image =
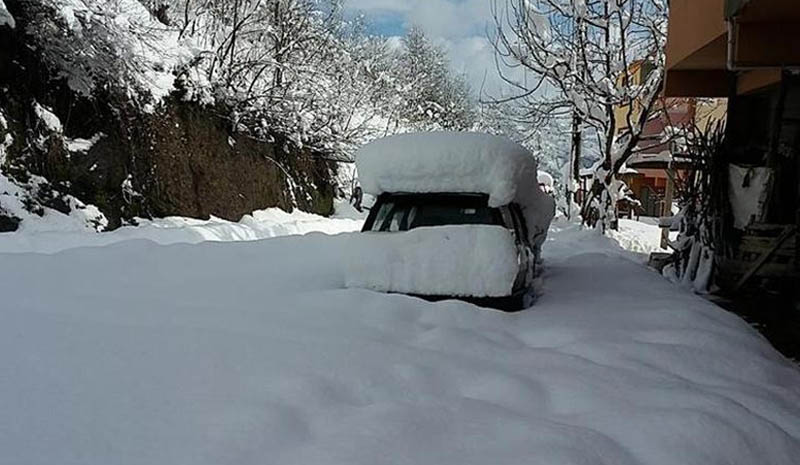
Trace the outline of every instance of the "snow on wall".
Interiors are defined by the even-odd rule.
[[[27,183],[21,185],[11,180],[0,171],[0,204],[5,212],[21,219],[20,232],[0,234],[0,253],[4,248],[4,244],[7,240],[20,234],[34,234],[44,231],[94,233],[106,227],[108,222],[104,215],[93,205],[85,204],[75,197],[69,195],[61,196],[70,208],[70,213],[66,214],[48,207],[41,207],[41,215],[29,211],[28,203],[33,202],[32,195],[49,188],[46,180],[39,176],[31,176]],[[0,150],[0,161],[2,158],[2,150]]]
[[[3,0],[0,0],[0,27],[7,26],[14,29],[16,25],[13,17],[7,9],[5,5]]]
[[[41,122],[51,131],[57,133],[63,133],[63,126],[59,118],[49,109],[41,105],[37,102],[34,102],[33,107],[35,113]]]
[[[69,152],[78,152],[85,153],[89,151],[97,142],[106,135],[101,132],[99,132],[90,139],[77,138],[73,139],[65,138],[65,146]]]
[[[5,161],[6,153],[8,148],[13,144],[13,137],[10,133],[6,133],[0,142],[0,170]],[[8,128],[8,123],[2,110],[0,107],[0,130],[6,131]]]
[[[346,274],[346,286],[352,288],[364,288],[378,291],[443,296],[501,297],[510,295],[518,270],[518,255],[511,233],[504,227],[479,225],[420,228],[406,232],[388,233],[365,233],[353,236],[351,240],[352,253],[349,257]]]
[[[360,149],[356,155],[356,163],[360,182],[365,193],[373,195],[390,192],[437,193],[484,193],[489,195],[489,206],[498,207],[514,202],[520,204],[527,221],[531,242],[538,247],[544,242],[549,225],[555,213],[555,203],[552,197],[542,192],[538,186],[537,161],[528,150],[504,137],[477,133],[449,132],[428,132],[396,135],[371,142]]]
[[[7,151],[14,141],[11,133],[6,133],[0,144],[0,213],[22,220],[18,228],[29,234],[44,230],[96,232],[105,228],[109,221],[95,205],[88,205],[71,195],[60,196],[71,211],[66,214],[52,208],[40,206],[37,213],[32,212],[31,204],[37,205],[35,198],[39,194],[48,194],[58,196],[57,192],[49,193],[45,191],[51,188],[46,178],[30,174],[26,182],[22,183],[13,180],[3,173],[2,166],[7,155]],[[34,101],[33,108],[39,120],[50,132],[63,133],[62,122],[50,110]],[[0,129],[7,129],[9,124],[0,110]],[[2,233],[0,237],[0,244],[7,238],[19,233]],[[4,248],[0,245],[0,252]]]

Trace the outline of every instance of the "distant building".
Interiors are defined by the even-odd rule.
[[[646,123],[636,152],[627,163],[627,168],[621,177],[627,183],[632,195],[640,203],[628,213],[640,216],[671,216],[674,181],[684,175],[682,155],[670,137],[679,130],[694,125],[702,128],[716,120],[724,120],[727,108],[725,99],[699,99],[691,98],[662,98],[656,104],[653,117]],[[615,126],[619,135],[629,132],[629,122],[638,121],[642,108],[640,103],[634,102],[632,108],[628,105],[615,108]],[[640,61],[632,64],[627,74],[633,85],[642,84],[653,69],[652,63]]]

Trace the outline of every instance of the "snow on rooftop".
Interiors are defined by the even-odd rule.
[[[378,195],[387,192],[441,193],[484,193],[489,195],[489,206],[497,207],[508,204],[515,200],[521,187],[534,185],[537,177],[537,163],[531,153],[523,147],[503,137],[476,133],[433,132],[396,135],[374,141],[364,146],[356,155],[356,162],[362,187],[367,194]]]
[[[633,154],[628,161],[628,165],[634,165],[644,163],[651,163],[656,162],[663,163],[667,164],[673,162],[673,156],[671,152],[667,150],[656,153],[648,153],[642,152]]]

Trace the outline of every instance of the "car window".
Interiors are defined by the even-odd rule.
[[[408,218],[413,208],[413,206],[400,202],[389,202],[382,204],[370,231],[383,231],[394,232],[403,231],[408,229]]]
[[[386,220],[389,215],[395,207],[395,202],[388,201],[381,204],[378,210],[373,223],[371,230],[374,231],[380,231],[382,226]]]
[[[414,225],[419,211],[419,207],[417,206],[412,206],[409,211],[408,213],[407,220],[407,225]]]
[[[373,222],[367,226],[369,230],[389,232],[406,231],[414,228],[453,225],[505,225],[502,216],[498,209],[488,207],[486,197],[466,195],[399,195],[383,199],[378,207]]]
[[[414,219],[410,224],[411,228],[431,226],[450,225],[485,224],[497,224],[496,217],[491,208],[487,207],[464,207],[442,203],[438,204],[426,204],[418,206]]]
[[[402,208],[398,207],[400,208],[395,208],[391,215],[388,228],[388,231],[392,232],[396,232],[401,230],[401,226],[402,220],[405,216],[407,212],[406,208]]]

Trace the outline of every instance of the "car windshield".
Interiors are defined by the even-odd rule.
[[[389,196],[380,199],[373,219],[366,229],[373,231],[406,231],[414,228],[435,226],[480,224],[489,225],[502,225],[502,218],[500,213],[497,209],[488,207],[486,196],[474,195],[408,195],[404,196]]]

